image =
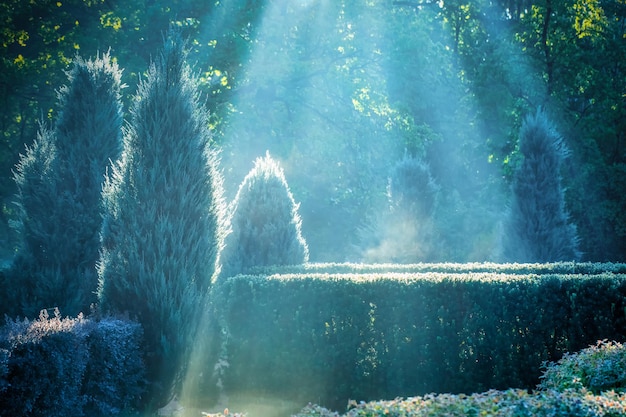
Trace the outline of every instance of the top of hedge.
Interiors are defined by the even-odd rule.
[[[300,265],[266,267],[254,269],[251,273],[262,275],[272,275],[303,274],[307,275],[316,274],[355,274],[384,273],[429,273],[434,272],[449,273],[492,273],[522,275],[535,274],[539,275],[550,274],[571,274],[594,275],[605,273],[626,274],[626,263],[590,263],[568,262],[546,263],[530,263],[524,264],[512,263],[430,263],[408,264],[367,264],[345,263],[308,263]]]

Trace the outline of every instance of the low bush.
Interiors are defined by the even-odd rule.
[[[84,342],[87,334],[85,330],[86,320],[81,316],[74,319],[62,319],[57,309],[53,318],[48,316],[47,311],[43,309],[39,319],[32,321],[9,321],[3,330],[1,339],[2,347],[10,352],[7,376],[8,387],[0,399],[0,412],[2,416],[18,416],[41,415],[62,417],[80,415],[76,411],[82,409],[84,402],[81,392],[81,383],[88,360],[88,351]]]
[[[9,352],[7,349],[0,348],[0,394],[2,394],[6,389],[8,385],[7,376],[8,372],[8,368]]]
[[[596,394],[609,390],[613,390],[617,392],[626,392],[626,347],[617,342],[599,341],[595,346],[591,346],[573,354],[567,353],[557,362],[548,362],[543,365],[545,369],[539,388],[563,391],[569,389],[587,389]]]
[[[62,318],[58,309],[51,318],[45,309],[37,320],[8,320],[0,331],[0,415],[13,417],[37,415],[53,416],[114,415],[137,406],[142,393],[144,371],[140,347],[141,327],[133,322],[108,318],[97,321],[85,318],[81,315],[75,318]]]
[[[141,354],[142,327],[138,323],[109,317],[95,323],[87,338],[87,344],[89,351],[89,360],[83,383],[83,394],[85,398],[85,409],[88,415],[117,415],[123,411],[137,409],[142,395],[146,388],[145,373],[144,365]]]
[[[316,405],[309,405],[293,417],[380,417],[384,416],[427,417],[445,416],[450,417],[483,416],[516,417],[617,417],[626,416],[626,394],[612,391],[599,395],[586,391],[567,390],[562,392],[551,390],[539,391],[531,393],[525,390],[510,389],[503,391],[491,390],[483,393],[468,395],[461,394],[457,395],[450,394],[428,395],[403,399],[357,403],[352,400],[349,404],[350,409],[343,415]]]

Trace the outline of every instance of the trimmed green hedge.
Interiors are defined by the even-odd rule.
[[[558,360],[564,352],[579,350],[602,339],[626,340],[626,275],[609,272],[594,274],[531,274],[476,272],[461,273],[382,273],[326,274],[319,273],[245,276],[232,277],[213,290],[224,334],[222,355],[228,366],[221,367],[221,377],[226,393],[249,392],[340,407],[350,398],[363,400],[425,394],[430,392],[469,393],[490,389],[533,388],[539,383],[541,362]],[[611,268],[595,264],[555,264],[541,266],[540,270],[561,270],[581,267],[588,272]],[[501,265],[495,270],[516,270],[532,267],[521,265]],[[362,271],[379,266],[361,266]]]
[[[417,273],[438,272],[450,274],[455,273],[485,273],[483,272],[522,275],[531,274],[586,274],[595,275],[605,273],[626,274],[626,264],[622,263],[559,262],[555,263],[486,263],[429,263],[407,264],[366,264],[344,263],[307,263],[299,265],[266,267],[257,268],[252,271],[251,275],[300,274],[360,274],[383,273]]]

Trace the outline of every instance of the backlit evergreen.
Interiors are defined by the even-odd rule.
[[[103,191],[105,214],[101,237],[102,245],[99,267],[99,298],[104,311],[127,312],[144,326],[148,371],[152,384],[152,394],[165,401],[186,363],[187,357],[215,268],[222,237],[222,184],[216,152],[212,147],[207,111],[200,103],[196,83],[185,60],[186,55],[185,44],[179,32],[170,30],[163,49],[156,57],[143,81],[139,85],[131,122],[124,137],[124,149],[121,157],[108,177]]]

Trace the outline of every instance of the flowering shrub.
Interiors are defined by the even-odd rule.
[[[538,416],[573,417],[577,416],[608,417],[626,416],[626,394],[612,391],[597,395],[585,390],[581,391],[566,390],[562,392],[547,390],[530,393],[524,390],[511,389],[504,391],[491,390],[483,393],[468,395],[461,394],[457,395],[447,394],[431,395],[386,401],[360,402],[350,401],[348,411],[342,415],[319,406],[310,404],[293,417],[369,417],[386,416],[425,417],[446,416],[451,417],[482,416],[523,417]]]
[[[609,342],[605,340],[573,354],[566,353],[558,362],[543,363],[545,370],[539,387],[545,389],[552,389],[562,391],[566,389],[587,389],[595,393],[611,390],[624,393],[626,389],[626,347],[617,342]]]

